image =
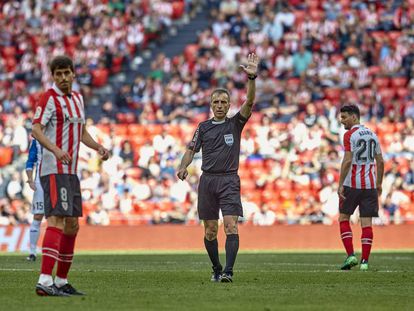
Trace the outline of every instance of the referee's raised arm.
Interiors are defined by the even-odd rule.
[[[240,113],[245,119],[249,118],[252,112],[255,96],[256,89],[255,80],[257,76],[257,71],[259,60],[258,56],[254,53],[248,54],[248,61],[247,66],[241,65],[240,66],[247,75],[248,76],[247,89],[247,99],[243,104],[241,108]]]

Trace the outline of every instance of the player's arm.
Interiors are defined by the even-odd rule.
[[[348,174],[352,163],[353,153],[350,151],[345,151],[345,153],[341,166],[340,176],[339,183],[338,192],[339,196],[343,199],[345,198],[344,193],[343,182],[344,184],[345,179]]]
[[[26,174],[28,178],[27,182],[32,190],[36,191],[36,187],[33,178],[33,169],[38,160],[37,157],[37,151],[36,142],[37,141],[33,140],[31,145],[29,151],[28,159],[26,163]]]
[[[68,152],[65,152],[59,148],[49,140],[43,131],[44,131],[45,126],[40,123],[34,123],[32,129],[32,136],[45,148],[54,154],[58,160],[62,162],[64,164],[68,164],[72,161],[71,157]]]
[[[378,193],[379,197],[381,195],[382,191],[382,183],[384,172],[384,161],[381,153],[375,155],[376,167],[377,167],[376,174],[377,175],[376,180],[376,186]]]
[[[247,99],[243,104],[240,111],[241,116],[247,119],[249,118],[252,112],[253,105],[254,103],[256,90],[255,79],[257,76],[257,70],[259,59],[256,54],[253,53],[248,55],[248,62],[247,66],[241,65],[240,66],[247,75],[248,76],[247,89]]]
[[[98,143],[94,140],[86,129],[86,127],[83,127],[82,136],[81,140],[85,145],[94,150],[97,151],[100,156],[102,160],[107,160],[109,157],[109,151],[100,144]]]
[[[181,161],[177,175],[179,179],[184,180],[188,175],[187,167],[190,165],[193,160],[195,153],[195,151],[188,149],[187,149]]]

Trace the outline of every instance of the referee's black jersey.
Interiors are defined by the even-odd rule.
[[[231,118],[226,118],[225,120],[218,122],[211,119],[200,123],[194,135],[192,140],[187,147],[192,150],[198,153],[202,147],[202,172],[216,174],[237,172],[239,166],[239,162],[241,135],[243,129],[248,119],[244,118],[239,112]]]

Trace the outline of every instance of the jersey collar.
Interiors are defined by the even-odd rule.
[[[213,117],[211,120],[213,125],[214,124],[222,124],[226,122],[227,118],[227,116],[224,120],[220,121],[215,121]]]
[[[353,126],[352,125],[351,130],[355,128],[364,127],[362,124],[357,124]]]
[[[59,89],[55,83],[53,83],[52,89],[60,96],[64,96],[65,94]]]

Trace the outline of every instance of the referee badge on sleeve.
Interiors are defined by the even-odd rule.
[[[228,146],[232,146],[234,142],[233,134],[228,134],[224,135],[224,138],[225,142]]]

